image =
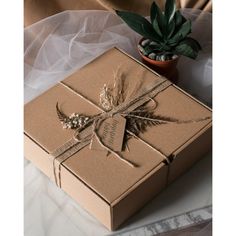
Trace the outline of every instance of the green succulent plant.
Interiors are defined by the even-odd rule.
[[[166,0],[164,13],[162,12],[158,5],[154,2],[152,4],[150,10],[150,23],[147,19],[140,15],[132,12],[116,10],[117,15],[122,18],[125,23],[132,29],[141,35],[146,39],[149,39],[155,42],[151,45],[147,45],[144,49],[146,53],[157,52],[162,52],[167,54],[178,55],[183,55],[191,58],[195,60],[201,47],[200,44],[194,39],[188,36],[191,32],[191,21],[186,19],[176,8],[175,0]]]

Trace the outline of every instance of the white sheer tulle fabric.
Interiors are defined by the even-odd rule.
[[[25,78],[24,82],[25,92],[25,103],[34,98],[67,76],[110,48],[115,46],[120,48],[139,59],[136,46],[140,36],[127,27],[117,16],[112,13],[105,11],[66,11],[50,17],[43,20],[26,28],[24,32],[25,36]],[[109,232],[68,196],[51,182],[29,162],[25,160],[25,235],[29,236],[56,235],[103,235]],[[210,13],[204,13],[198,10],[184,9],[182,11],[185,16],[193,20],[193,37],[198,39],[203,49],[196,61],[187,58],[181,57],[178,66],[180,79],[179,86],[183,88],[207,104],[211,105],[212,69],[211,47],[212,39],[212,21]],[[164,205],[166,209],[159,209],[162,215],[152,209],[149,215],[147,211],[142,217],[135,220],[124,228],[135,227],[139,225],[191,209],[211,204],[211,189],[210,178],[207,174],[204,184],[199,183],[199,189],[190,191],[189,196],[185,197],[185,201],[180,201],[179,205]],[[193,192],[197,195],[196,202],[193,202],[188,199]],[[210,164],[208,162],[201,168],[205,168],[207,173],[207,168]]]

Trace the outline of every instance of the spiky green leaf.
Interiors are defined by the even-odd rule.
[[[154,20],[155,18],[157,22],[161,32],[163,36],[165,35],[166,31],[166,22],[165,17],[161,10],[155,2],[154,1],[151,7],[151,20],[152,24],[154,24]]]
[[[176,27],[178,27],[183,23],[185,22],[183,21],[187,21],[185,19],[181,14],[179,10],[178,9],[175,13],[174,19]]]
[[[154,20],[156,17],[158,9],[157,10],[158,7],[156,3],[154,2],[153,2],[150,9],[150,17],[152,25],[154,21]]]
[[[195,40],[189,37],[187,37],[178,44],[179,45],[175,47],[175,50],[176,54],[183,55],[189,57],[193,59],[197,59],[196,58],[201,47],[200,47],[199,43]]]
[[[160,28],[156,17],[153,22],[153,27],[157,34],[161,37],[163,36]]]
[[[165,19],[163,13],[162,14],[161,10],[155,2],[153,2],[151,6],[150,13],[150,17],[152,25],[154,29],[160,37],[163,37],[163,35],[162,31],[165,27]]]
[[[118,16],[120,16],[125,23],[132,29],[141,35],[146,38],[149,38],[155,41],[159,41],[160,39],[160,38],[154,30],[150,22],[146,19],[140,15],[135,13],[124,11],[119,11],[117,10],[116,12]]]
[[[157,34],[153,28],[150,30],[146,27],[144,25],[140,26],[142,27],[143,34],[142,34],[144,37],[156,42],[160,43],[162,42],[162,38]]]
[[[169,45],[163,44],[161,46],[161,50],[159,51],[167,52],[171,52],[171,47]]]
[[[173,21],[171,21],[168,26],[168,32],[167,39],[171,38],[171,37],[173,34],[175,30],[175,22]]]
[[[192,21],[188,20],[186,22],[182,24],[180,28],[171,38],[168,42],[170,44],[175,44],[179,42],[179,41],[183,39],[190,33],[191,33],[191,22]]]
[[[147,45],[144,49],[147,54],[151,53],[152,52],[160,51],[162,47],[160,46],[162,45],[157,44],[159,45]]]
[[[166,0],[165,9],[165,16],[166,20],[168,23],[171,22],[174,17],[176,9],[176,5],[175,0]]]
[[[199,51],[203,49],[202,48],[198,41],[190,37],[186,37],[186,40],[193,45],[194,48]]]

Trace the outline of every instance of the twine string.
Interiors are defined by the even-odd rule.
[[[109,153],[111,153],[119,159],[131,167],[139,167],[136,164],[126,159],[122,156],[120,152],[115,151],[104,143],[98,132],[100,126],[104,120],[117,114],[124,116],[122,117],[137,118],[142,120],[146,120],[163,124],[174,123],[179,124],[197,122],[205,120],[211,117],[207,117],[193,120],[182,121],[176,120],[166,120],[159,118],[154,118],[135,115],[140,112],[154,111],[158,104],[153,98],[160,92],[167,88],[172,83],[165,79],[155,81],[147,87],[138,91],[133,99],[129,98],[128,101],[123,100],[123,102],[112,109],[108,111],[105,111],[100,107],[88,98],[82,94],[74,88],[68,85],[64,81],[58,82],[63,86],[70,91],[95,107],[102,112],[98,114],[91,118],[86,126],[76,130],[73,136],[70,140],[60,147],[55,150],[52,154],[54,158],[53,161],[53,169],[56,184],[61,187],[61,167],[62,163],[86,146],[90,144],[93,137],[95,137],[99,144]],[[165,161],[169,164],[170,162],[167,156],[160,150],[153,146],[149,143],[130,131],[126,129],[126,132],[162,156]],[[152,107],[143,107],[142,105],[146,104],[150,101],[152,101],[153,105]],[[57,182],[56,166],[56,162],[58,162],[58,180]]]

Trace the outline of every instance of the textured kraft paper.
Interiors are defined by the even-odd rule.
[[[98,131],[99,136],[102,138],[104,144],[113,150],[118,152],[122,151],[123,147],[124,134],[125,132],[126,119],[120,115],[115,115],[115,116],[107,118],[100,126],[99,130]],[[90,149],[95,150],[103,150],[107,152],[99,143],[95,137],[94,137],[91,142]]]
[[[120,226],[124,221],[181,174],[189,168],[199,159],[211,149],[211,119],[205,121],[185,124],[165,124],[152,127],[140,135],[142,139],[158,149],[172,161],[166,166],[165,157],[152,149],[143,142],[134,138],[129,140],[129,151],[121,152],[124,157],[138,165],[138,168],[132,168],[111,154],[107,157],[106,152],[98,150],[92,150],[87,146],[63,162],[61,169],[61,188],[75,199],[81,205],[104,224],[108,229],[113,230]],[[53,158],[50,154],[73,136],[73,130],[64,130],[57,117],[55,105],[58,101],[63,112],[69,115],[75,111],[86,115],[94,115],[102,112],[98,108],[79,96],[73,93],[58,83],[57,85],[25,105],[25,122],[24,126],[25,138],[25,157],[30,160],[49,177],[54,181],[53,168]],[[104,84],[112,84],[114,71],[120,66],[124,72],[126,79],[129,83],[130,88],[134,87],[138,80],[142,77],[144,86],[154,80],[162,78],[142,64],[118,49],[113,48],[97,58],[64,80],[66,84],[72,87],[99,107],[99,94]],[[158,105],[154,114],[182,120],[190,120],[211,116],[211,110],[174,85],[171,85],[154,98]]]

